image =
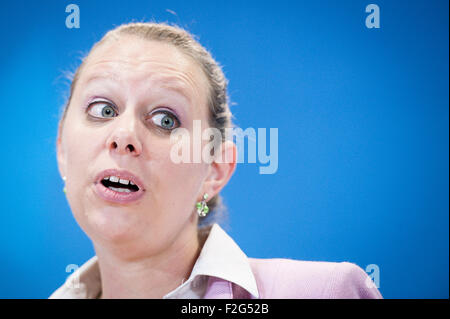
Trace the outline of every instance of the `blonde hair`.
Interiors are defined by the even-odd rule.
[[[77,82],[86,60],[95,49],[102,44],[112,38],[117,38],[123,35],[130,35],[139,37],[148,40],[159,41],[173,45],[196,62],[202,70],[208,81],[209,85],[208,89],[209,93],[208,97],[209,115],[210,126],[218,129],[222,134],[222,142],[225,141],[225,130],[232,126],[232,115],[229,108],[229,98],[227,92],[228,82],[219,64],[206,49],[196,40],[194,35],[183,29],[177,26],[172,26],[165,23],[143,22],[135,22],[121,25],[107,32],[100,41],[94,44],[89,53],[83,60],[81,64],[75,72],[72,79],[70,87],[70,94],[63,110],[61,118],[59,122],[58,133],[60,135],[70,102]],[[210,211],[206,217],[199,219],[199,229],[218,221],[218,213],[225,214],[225,208],[221,196],[218,194],[209,200],[208,204]]]

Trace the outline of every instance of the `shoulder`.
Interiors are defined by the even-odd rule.
[[[352,298],[382,298],[380,293],[366,273],[358,265],[347,262],[328,262],[306,261],[276,258],[277,259],[263,259],[249,258],[249,262],[255,277],[260,295],[260,298],[323,298],[327,299],[334,298],[339,298],[343,299]]]

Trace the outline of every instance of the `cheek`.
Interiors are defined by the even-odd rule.
[[[96,137],[95,133],[83,134],[80,130],[79,133],[74,134],[70,138],[68,152],[68,160],[70,160],[74,166],[79,166],[83,163],[90,160],[95,154],[97,152],[104,146],[101,142],[100,136]]]
[[[168,140],[159,143],[149,143],[148,149],[158,150],[157,152],[153,152],[149,155],[152,159],[150,162],[150,178],[154,177],[152,184],[156,197],[159,201],[163,201],[172,205],[178,205],[174,202],[178,202],[182,205],[190,206],[196,199],[198,193],[207,171],[207,165],[203,163],[176,163],[170,158],[171,145]]]
[[[100,135],[100,132],[96,132],[95,130],[89,130],[85,128],[77,127],[77,125],[71,124],[66,127],[65,136],[67,171],[67,175],[71,177],[71,182],[79,184],[87,181],[89,167],[95,162],[104,146],[103,140]]]
[[[161,182],[164,183],[165,182],[171,184],[182,184],[188,182],[193,179],[198,179],[203,166],[201,164],[179,163],[175,163],[171,158],[170,154],[172,145],[169,145],[169,143],[164,143],[164,145],[160,145],[155,149],[158,149],[158,152],[154,152],[152,159],[158,166],[155,172],[158,176],[161,176]]]

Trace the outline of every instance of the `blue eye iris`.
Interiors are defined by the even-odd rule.
[[[163,127],[166,128],[172,128],[174,125],[174,120],[170,117],[166,115],[162,120],[161,122]]]
[[[109,118],[117,116],[117,112],[115,110],[110,104],[104,103],[100,103],[96,102],[91,105],[88,111],[89,114],[95,117],[102,118]]]
[[[150,117],[153,124],[166,131],[170,131],[180,126],[180,122],[177,117],[171,111],[163,110],[158,110],[146,117],[146,121]],[[107,102],[102,101],[98,101],[90,104],[86,112],[92,117],[98,118],[100,119],[117,117],[118,113],[114,105]]]
[[[152,118],[153,123],[159,126],[164,129],[169,130],[170,130],[174,129],[177,124],[177,119],[172,115],[168,113],[164,113],[160,112],[162,113],[156,113]]]
[[[115,116],[111,114],[115,113],[114,109],[110,106],[107,106],[102,109],[102,115],[105,117],[112,117]]]

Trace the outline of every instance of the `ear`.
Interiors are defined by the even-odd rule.
[[[203,193],[208,193],[210,199],[211,198],[218,194],[221,190],[228,182],[235,170],[236,166],[237,150],[235,144],[231,141],[227,140],[221,144],[219,151],[220,153],[216,160],[210,164],[208,176],[207,176],[203,186]]]
[[[57,150],[57,161],[58,167],[61,177],[66,176],[66,160],[64,151],[62,147],[61,137],[58,133],[57,142],[57,146],[56,144]]]

